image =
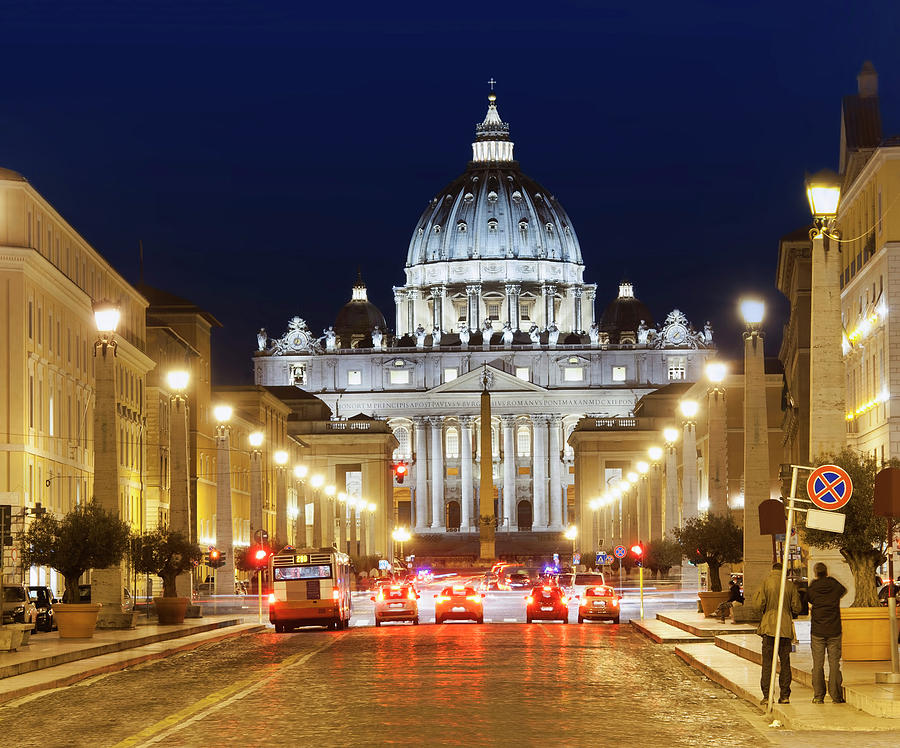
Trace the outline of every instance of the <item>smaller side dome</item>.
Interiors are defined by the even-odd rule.
[[[619,295],[607,306],[602,315],[599,324],[600,331],[609,334],[611,343],[616,344],[620,343],[620,333],[628,332],[637,333],[642,323],[648,328],[653,326],[652,314],[647,306],[634,296],[633,286],[630,282],[624,281],[619,285]]]
[[[351,300],[340,309],[335,321],[334,330],[339,339],[341,348],[354,348],[361,345],[371,347],[372,333],[375,327],[379,328],[382,334],[386,334],[386,324],[384,316],[378,308],[367,299],[367,288],[359,273],[357,280],[353,287]]]
[[[0,168],[0,181],[16,181],[25,182],[28,180],[23,175],[13,170],[1,167]]]

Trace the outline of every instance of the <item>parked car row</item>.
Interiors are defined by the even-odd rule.
[[[7,583],[2,586],[2,624],[19,623],[32,624],[32,631],[50,632],[57,628],[52,605],[63,601],[54,597],[51,589],[46,586]],[[91,584],[79,585],[79,603],[91,603]],[[130,611],[133,607],[133,601],[129,590],[126,587],[123,591],[125,611]]]

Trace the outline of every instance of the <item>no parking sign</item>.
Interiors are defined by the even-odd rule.
[[[807,490],[810,500],[820,509],[832,511],[840,508],[847,504],[853,492],[852,481],[848,473],[837,465],[824,465],[817,468],[811,473],[807,482]]]
[[[626,550],[624,546],[620,545],[614,549],[614,555],[620,559],[624,558],[626,554]]]

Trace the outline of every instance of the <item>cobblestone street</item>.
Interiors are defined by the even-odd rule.
[[[767,743],[761,716],[678,661],[667,648],[655,646],[623,625],[490,625],[450,624],[357,629],[341,633],[302,631],[293,635],[257,634],[214,645],[159,662],[9,704],[0,708],[5,745],[26,745],[39,738],[41,746],[101,746],[154,744],[176,746],[241,745],[536,745],[757,746]]]

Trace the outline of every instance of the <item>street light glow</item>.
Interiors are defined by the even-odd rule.
[[[638,474],[632,471],[627,474],[627,478],[629,483],[633,485],[634,484],[638,481]]]
[[[348,497],[346,493],[344,492],[338,492],[337,497],[338,501],[342,503],[346,502]]]
[[[226,423],[231,419],[233,412],[232,406],[227,405],[216,405],[213,412],[216,421],[220,423]]]
[[[393,530],[392,537],[395,541],[400,542],[408,542],[411,538],[411,534],[408,529],[404,527],[400,527]]]
[[[335,486],[333,485],[329,485],[325,487],[324,491],[327,496],[333,496],[336,494],[337,490]]]
[[[318,489],[324,484],[325,480],[324,476],[320,474],[316,474],[310,479],[310,483],[314,489]]]
[[[756,299],[743,299],[740,304],[740,311],[745,323],[751,326],[757,326],[761,324],[763,320],[765,312],[765,305],[763,301]]]
[[[289,457],[287,452],[283,450],[279,450],[274,453],[274,459],[276,463],[280,466],[284,466],[287,462]]]
[[[840,179],[838,175],[829,169],[824,169],[806,179],[807,196],[811,212],[814,218],[831,218],[837,214],[840,197]]]
[[[695,417],[699,409],[699,404],[693,400],[684,400],[680,402],[679,409],[684,417],[690,419]]]
[[[262,431],[256,431],[249,434],[248,439],[251,447],[258,448],[261,446],[264,440],[264,435]]]
[[[296,478],[302,480],[307,476],[308,472],[308,466],[301,464],[299,464],[294,467],[294,474]]]
[[[677,441],[679,435],[679,431],[673,427],[668,427],[663,430],[663,435],[665,440],[667,444],[672,444]]]
[[[108,334],[115,333],[121,316],[119,308],[116,304],[108,301],[101,301],[94,305],[93,311],[95,320],[95,324],[98,332]]]
[[[727,373],[727,368],[725,364],[721,362],[709,362],[706,367],[705,372],[708,379],[715,384],[721,383],[724,379]]]
[[[167,375],[167,381],[170,388],[171,389],[176,392],[183,392],[187,387],[189,380],[189,372],[186,370],[170,370]]]
[[[649,471],[649,464],[645,461],[638,461],[636,465],[638,472],[643,475]]]
[[[365,508],[371,513],[374,513],[377,507],[375,503],[369,501]]]
[[[658,446],[651,446],[648,450],[648,455],[653,462],[658,462],[662,458],[663,454],[663,449]]]
[[[572,525],[567,528],[564,534],[565,537],[570,540],[574,540],[577,536],[578,532],[576,526]]]

